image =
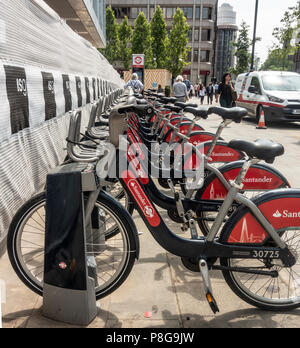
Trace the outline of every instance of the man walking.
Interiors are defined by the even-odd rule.
[[[179,75],[176,79],[176,81],[173,86],[173,92],[175,99],[176,97],[178,102],[183,102],[185,103],[188,98],[189,100],[189,97],[186,85],[183,81],[183,77]]]
[[[187,79],[187,75],[183,75],[183,82],[186,86],[187,88],[187,92],[189,96],[190,94],[191,90],[191,86],[192,88],[190,81]]]
[[[207,90],[208,105],[211,104],[211,106],[213,102],[214,90],[213,85],[211,82],[208,87],[207,85],[206,92]]]

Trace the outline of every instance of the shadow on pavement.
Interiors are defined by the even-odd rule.
[[[218,313],[215,317],[212,312],[211,316],[204,316],[187,313],[181,314],[182,327],[186,328],[252,328],[256,327],[267,328],[277,328],[282,326],[277,321],[272,318],[279,313],[274,312],[270,312],[264,311],[254,308],[239,310],[234,311],[225,313],[226,314]],[[290,315],[300,317],[300,310],[295,310],[297,311],[284,312],[285,316]],[[162,313],[164,318],[168,318],[169,321],[171,313],[166,311]],[[284,327],[285,326],[283,321],[282,323]]]

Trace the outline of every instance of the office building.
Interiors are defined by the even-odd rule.
[[[121,23],[126,15],[133,27],[135,19],[142,10],[150,21],[158,5],[162,8],[169,32],[172,26],[172,19],[177,8],[182,8],[191,28],[189,34],[189,45],[192,49],[187,60],[192,63],[185,67],[183,73],[189,76],[192,83],[200,82],[208,83],[215,73],[214,69],[215,65],[215,50],[217,10],[218,6],[218,0],[128,0],[107,0],[107,5],[111,6],[115,13],[118,23]]]
[[[105,31],[106,23],[105,18],[106,0],[45,0],[45,2],[59,14],[67,23],[72,29],[87,40],[94,46],[98,48],[104,48],[106,44],[106,29]]]
[[[221,81],[224,73],[228,72],[229,68],[234,66],[235,61],[234,56],[234,49],[231,43],[236,41],[237,37],[238,28],[236,25],[236,13],[231,5],[225,3],[221,5],[218,11],[217,29],[216,50],[216,58],[215,62],[216,64],[215,69],[217,81]]]

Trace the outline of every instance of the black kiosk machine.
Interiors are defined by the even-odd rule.
[[[97,312],[95,289],[97,285],[97,276],[95,259],[91,257],[88,248],[90,236],[96,237],[92,230],[98,227],[99,235],[101,230],[98,219],[100,214],[93,219],[93,208],[88,205],[90,195],[98,195],[100,190],[94,166],[90,164],[76,163],[61,166],[50,172],[47,178],[46,228],[45,249],[45,264],[43,300],[43,315],[51,319],[75,325],[85,326],[95,319]],[[97,241],[97,245],[101,245],[101,241]]]

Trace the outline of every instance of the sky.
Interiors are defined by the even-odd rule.
[[[263,39],[256,44],[256,53],[261,59],[261,64],[267,59],[268,53],[268,48],[270,48],[275,40],[272,35],[273,29],[280,25],[280,21],[288,7],[294,6],[297,2],[297,0],[259,0],[259,6],[257,30],[257,37],[261,37]],[[237,13],[237,25],[239,26],[244,19],[250,27],[250,36],[252,40],[253,35],[255,6],[256,0],[219,0],[219,6],[224,3],[228,3],[234,7],[234,9]]]

